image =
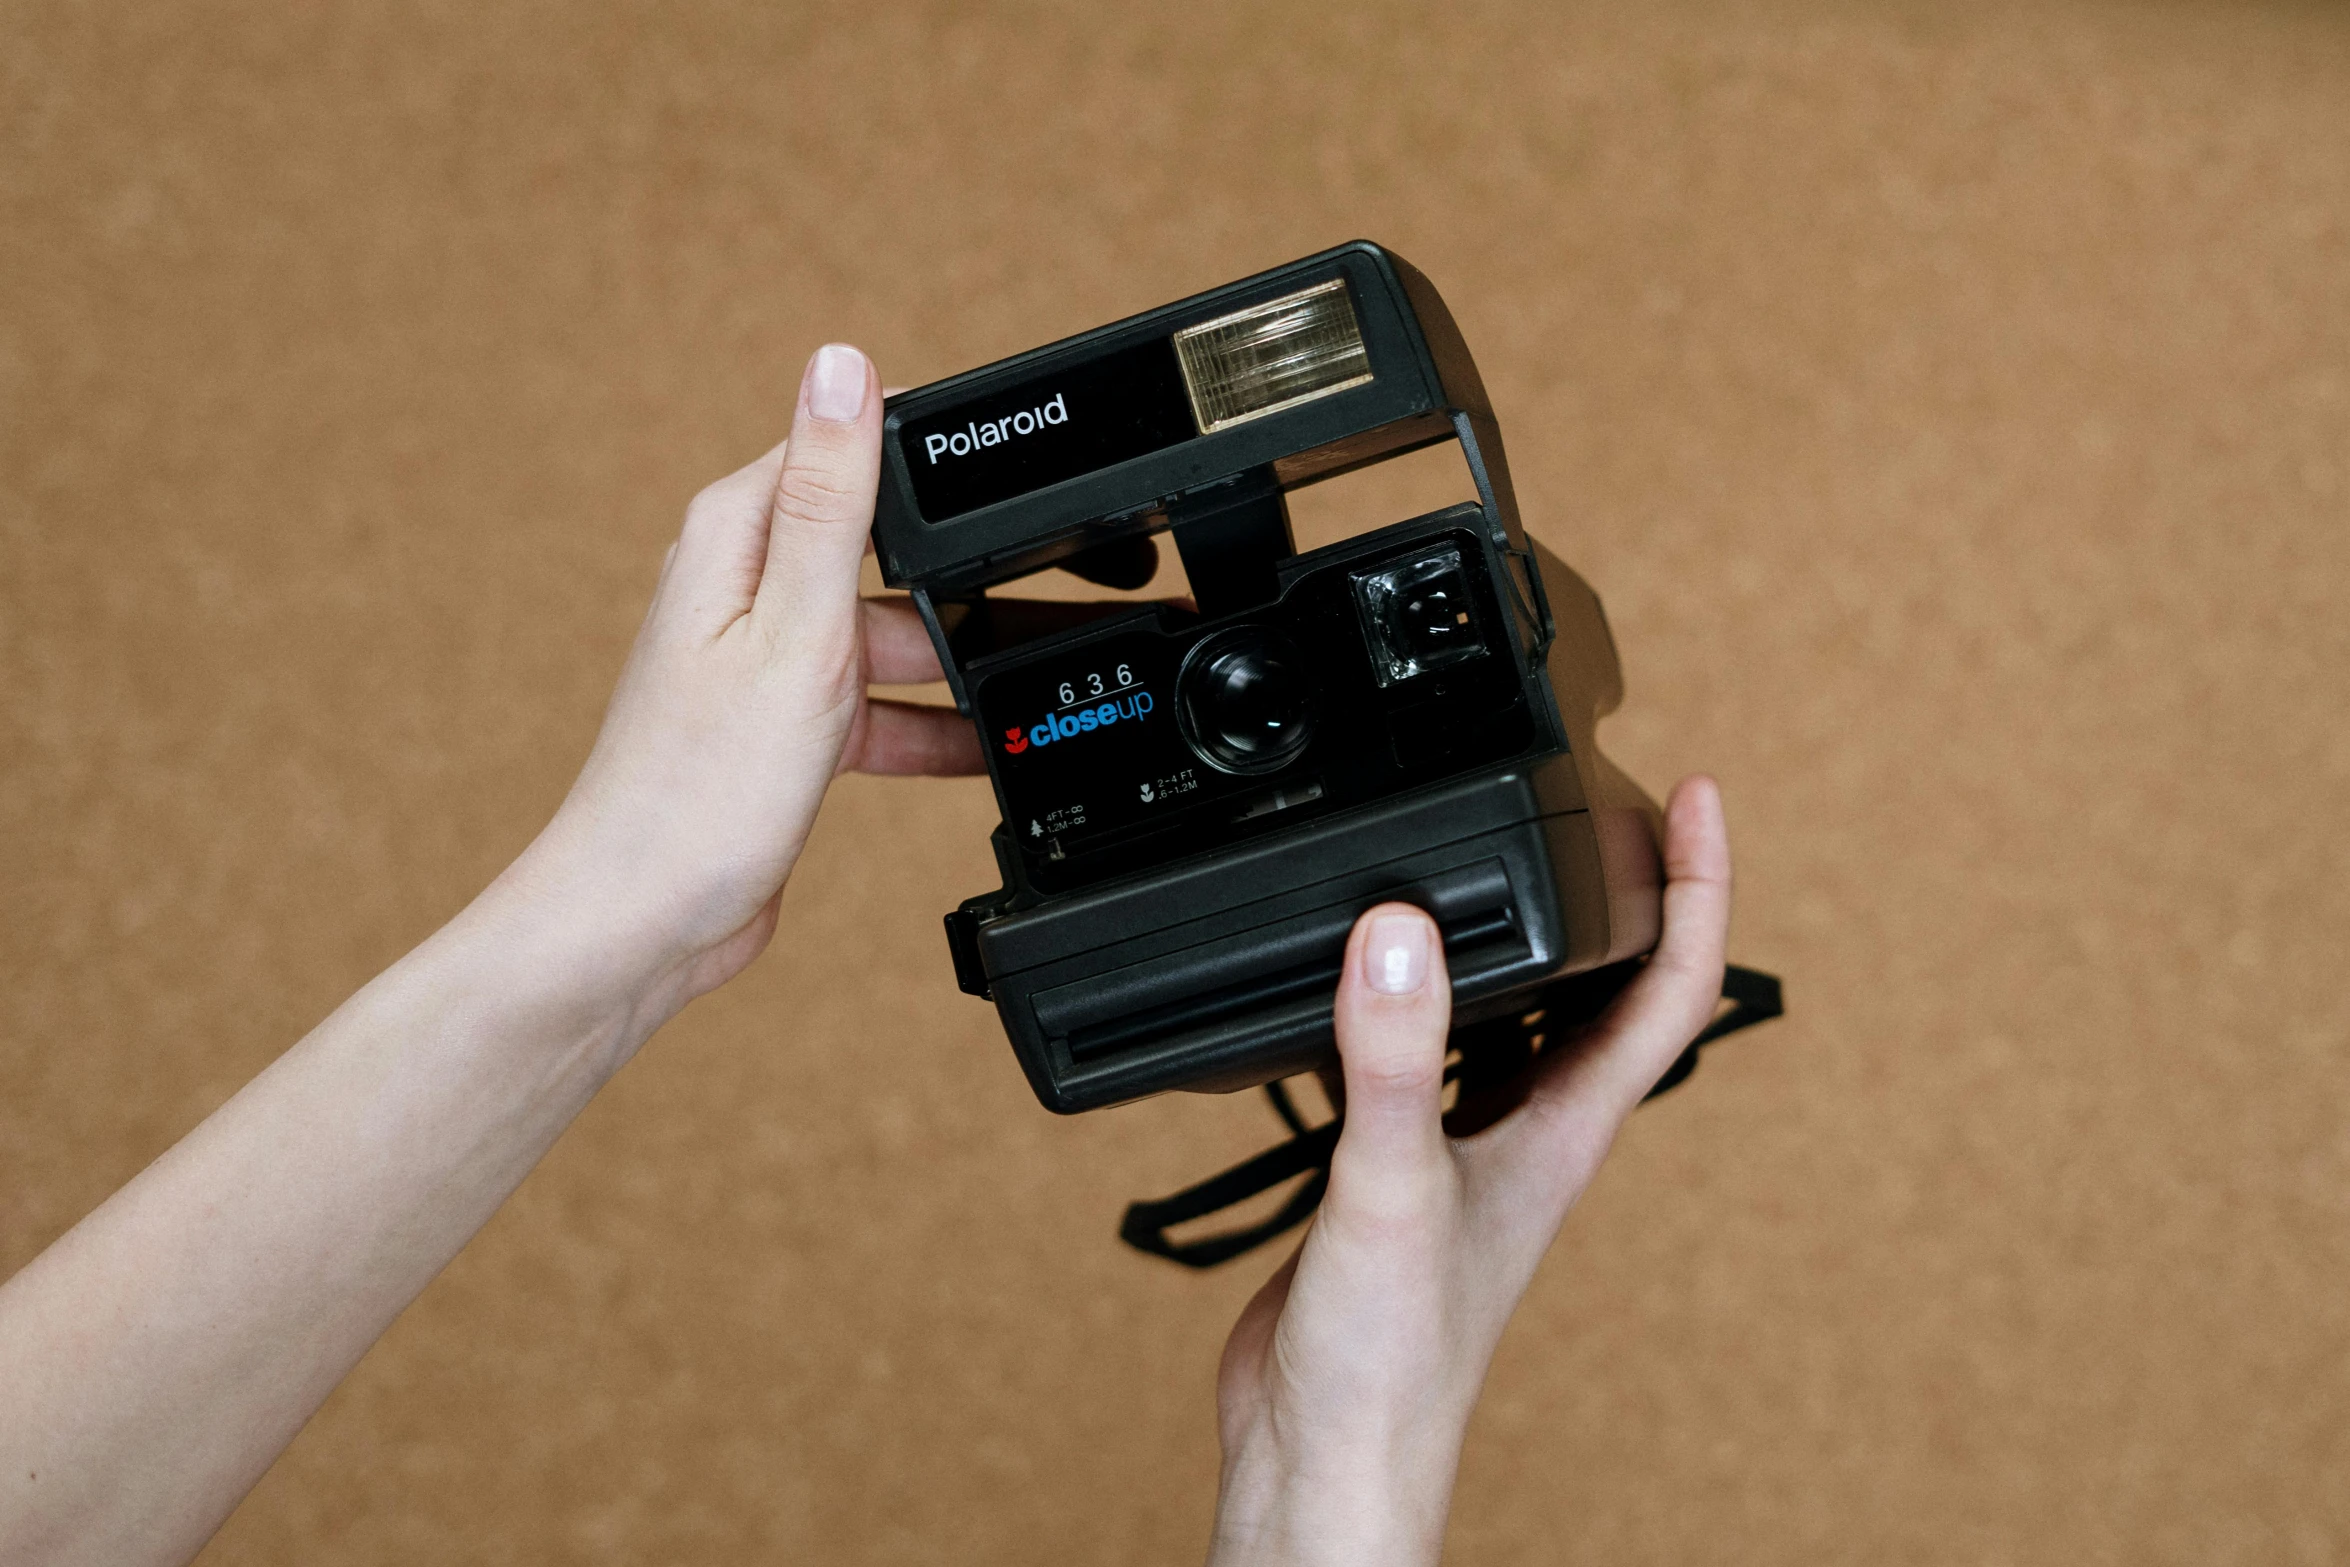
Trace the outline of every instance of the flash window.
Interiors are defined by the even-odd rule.
[[[1344,279],[1334,279],[1308,289],[1204,322],[1176,333],[1173,340],[1198,429],[1205,435],[1372,381],[1367,348]]]

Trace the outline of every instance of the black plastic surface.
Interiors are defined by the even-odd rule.
[[[1360,572],[1444,546],[1479,565],[1463,584],[1475,593],[1466,613],[1483,626],[1503,625],[1495,561],[1477,507],[1462,505],[1283,563],[1278,602],[1227,621],[1208,621],[1168,608],[1142,607],[1013,655],[975,661],[965,672],[1007,826],[1023,857],[1026,884],[1055,894],[1329,815],[1472,769],[1556,748],[1564,737],[1540,728],[1525,691],[1528,675],[1507,644],[1483,638],[1468,653],[1407,680],[1379,682],[1353,581]],[[1254,638],[1278,645],[1313,712],[1295,747],[1254,766],[1206,732],[1200,697],[1215,671],[1201,656]]]
[[[1573,768],[1555,763],[1536,773],[1493,775],[1421,798],[1368,809],[1303,833],[1202,860],[1170,874],[1079,894],[981,924],[977,943],[1003,1020],[1040,1099],[1059,1111],[1083,1110],[1173,1088],[1239,1089],[1328,1061],[1331,999],[1348,928],[1364,908],[1393,897],[1425,906],[1444,929],[1458,1017],[1469,1021],[1495,1000],[1606,959],[1607,927],[1596,844],[1587,811],[1551,808],[1573,800]]]
[[[1448,408],[1483,407],[1483,391],[1463,353],[1433,346],[1411,299],[1411,269],[1373,243],[1359,241],[889,399],[874,540],[885,581],[899,587],[920,583],[937,592],[972,589],[1035,569],[1114,535],[1162,526],[1167,505],[1238,475]],[[1082,375],[1105,358],[1144,350],[1180,329],[1336,277],[1346,278],[1373,367],[1372,382],[1226,429],[1146,449],[1110,465],[961,510],[966,494],[938,502],[938,513],[926,511],[905,437],[988,411],[992,417],[1053,395],[1061,376]],[[1444,316],[1438,337],[1458,335]],[[1122,406],[1114,416],[1122,425],[1133,416]],[[1447,387],[1443,365],[1460,384]]]

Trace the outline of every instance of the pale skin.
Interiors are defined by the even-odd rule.
[[[881,389],[866,358],[837,344],[810,360],[788,442],[693,499],[588,762],[546,830],[468,908],[370,984],[0,1289],[0,1563],[176,1564],[192,1558],[358,1359],[494,1212],[601,1086],[666,1020],[757,958],[775,930],[779,897],[830,781],[841,772],[969,773],[982,765],[972,726],[953,713],[870,698],[867,686],[937,679],[935,655],[907,604],[857,596],[878,471]],[[1666,923],[1657,956],[1604,1019],[1546,1057],[1528,1103],[1474,1138],[1449,1139],[1437,1120],[1449,991],[1426,917],[1403,904],[1374,909],[1356,926],[1336,1008],[1348,1114],[1321,1213],[1233,1330],[1218,1387],[1224,1459],[1212,1562],[1429,1563],[1437,1558],[1463,1431],[1502,1330],[1555,1232],[1627,1114],[1711,1013],[1721,974],[1730,874],[1718,792],[1693,778],[1668,805]]]

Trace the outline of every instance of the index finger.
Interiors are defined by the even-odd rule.
[[[1731,897],[1730,855],[1719,788],[1702,774],[1681,781],[1668,801],[1664,850],[1663,934],[1642,972],[1580,1037],[1543,1053],[1525,1106],[1487,1134],[1503,1144],[1524,1145],[1538,1165],[1579,1168],[1605,1147],[1618,1127],[1713,1016],[1721,998]]]

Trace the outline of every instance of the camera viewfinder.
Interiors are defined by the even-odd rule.
[[[1383,569],[1358,573],[1352,579],[1358,612],[1379,686],[1390,687],[1428,671],[1482,655],[1486,650],[1474,601],[1458,547],[1448,544]]]

